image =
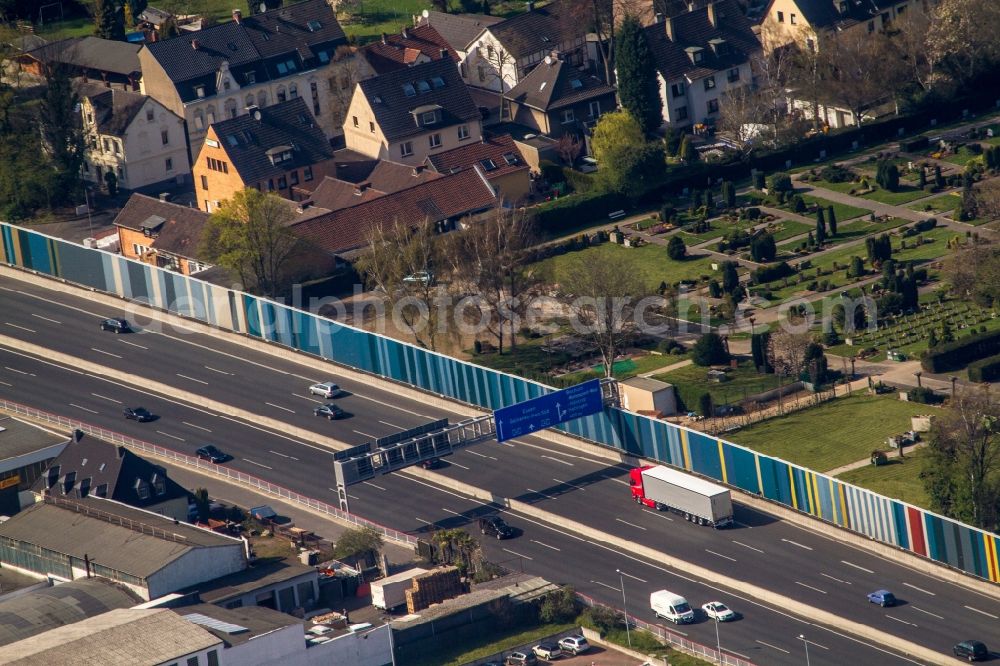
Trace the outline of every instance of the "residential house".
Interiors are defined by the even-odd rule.
[[[423,165],[409,166],[385,160],[376,160],[367,164],[351,163],[350,165],[338,163],[337,176],[324,178],[308,196],[313,205],[332,211],[350,207],[366,201],[418,185],[443,176],[434,170]]]
[[[673,127],[685,127],[695,124],[711,125],[718,119],[721,99],[728,91],[752,84],[751,59],[762,47],[736,0],[721,0],[672,17],[666,17],[643,30],[653,55],[657,71],[658,84],[663,105],[664,124]]]
[[[108,87],[131,91],[139,90],[142,71],[138,55],[141,45],[89,36],[70,38],[49,43],[18,55],[17,60],[23,72],[38,77],[44,78],[49,67],[56,65],[65,66],[73,77],[80,77],[87,81],[99,82]]]
[[[456,54],[461,67],[463,79],[468,80],[468,72],[464,65],[469,52],[469,45],[487,28],[504,21],[503,17],[498,17],[475,14],[450,14],[425,9],[420,16],[414,18],[415,27],[429,26],[434,29]]]
[[[188,163],[183,120],[151,97],[118,89],[109,89],[93,82],[80,87],[80,112],[86,149],[83,166],[83,177],[103,188],[106,184],[107,173],[114,173],[118,189],[138,191],[157,191],[190,181],[190,167]]]
[[[764,14],[760,29],[761,38],[768,53],[775,49],[794,44],[808,49],[821,48],[822,41],[827,38],[857,31],[866,34],[885,29],[890,23],[912,11],[927,11],[928,0],[770,0]]]
[[[565,134],[580,135],[594,126],[602,113],[615,110],[617,106],[615,89],[596,76],[581,71],[558,58],[548,56],[541,65],[537,66],[504,96],[508,109],[505,115],[513,122],[529,127],[540,133],[557,138]]]
[[[468,85],[505,93],[515,86],[533,69],[554,53],[571,65],[577,67],[591,67],[593,58],[588,55],[587,25],[567,13],[561,13],[564,2],[556,1],[537,9],[532,1],[527,3],[528,11],[496,24],[487,27],[468,45],[463,72]]]
[[[300,97],[305,99],[317,123],[329,137],[338,133],[340,122],[330,111],[335,100],[338,65],[334,61],[337,49],[346,44],[346,38],[329,3],[324,0],[307,0],[246,18],[236,9],[232,21],[166,40],[146,44],[139,53],[142,70],[142,90],[185,119],[188,133],[189,157],[194,159],[212,123],[246,114],[249,108],[260,108]]]
[[[478,166],[473,167],[396,192],[362,201],[356,205],[338,210],[326,215],[301,222],[291,226],[295,233],[323,250],[349,259],[365,246],[369,233],[374,229],[388,227],[399,222],[417,225],[422,219],[432,221],[440,234],[455,229],[461,220],[471,221],[495,208],[498,202],[497,193]]]
[[[243,188],[253,188],[266,192],[274,192],[291,200],[294,187],[309,191],[316,180],[335,172],[334,151],[323,131],[316,123],[304,99],[297,98],[264,108],[251,108],[251,113],[215,123],[209,129],[193,167],[195,188],[201,208],[210,213]]]
[[[421,164],[428,155],[454,148],[466,142],[478,141],[482,135],[482,121],[480,113],[451,58],[445,57],[433,61],[394,71],[360,82],[355,89],[344,129],[346,144],[349,149],[368,156],[412,165]]]
[[[152,463],[121,446],[117,446],[92,437],[85,437],[70,442],[52,462],[44,474],[37,480],[32,489],[37,495],[74,499],[82,499],[91,496],[110,499],[177,520],[186,521],[188,517],[188,491],[169,477],[165,468]]]
[[[446,54],[458,65],[460,59],[458,54],[450,44],[431,25],[420,25],[410,28],[404,27],[399,34],[390,35],[383,33],[380,40],[367,45],[359,50],[359,55],[369,66],[373,75],[380,75],[392,71],[442,58]]]
[[[496,190],[504,202],[516,204],[527,199],[531,191],[530,167],[510,134],[487,138],[485,135],[481,141],[469,144],[427,157],[426,165],[428,169],[441,174],[451,174],[467,169],[478,168],[488,181]]]
[[[212,266],[197,259],[201,239],[209,214],[199,209],[177,204],[140,194],[133,194],[115,218],[114,223],[117,229],[121,254],[126,257],[153,265],[173,269],[184,275],[194,275]]]

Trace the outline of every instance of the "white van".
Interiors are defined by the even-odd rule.
[[[694,612],[684,597],[665,590],[659,590],[650,594],[650,606],[656,616],[671,621],[676,624],[686,624],[694,621],[695,616]]]

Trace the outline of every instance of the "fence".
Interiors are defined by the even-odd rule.
[[[307,497],[245,473],[212,463],[112,431],[6,400],[0,400],[0,409],[79,431],[138,452],[143,452],[206,472],[286,501],[333,517],[356,526],[374,529],[386,538],[405,545],[416,546],[417,539],[410,535],[365,519],[318,500]]]
[[[226,288],[98,250],[87,248],[5,223],[0,223],[0,259],[7,264],[97,290],[224,329],[270,342],[489,411],[553,391],[543,384],[465,362],[336,322],[300,309]],[[561,425],[563,432],[639,457],[653,459],[698,474],[992,582],[1000,582],[997,536],[908,504],[706,434],[614,408],[607,408],[603,412]],[[272,484],[241,474],[242,481],[271,493]],[[281,487],[275,494],[296,495]]]

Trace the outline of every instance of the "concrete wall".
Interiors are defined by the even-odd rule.
[[[243,543],[237,541],[231,545],[208,547],[197,547],[171,562],[165,567],[147,579],[148,593],[143,595],[147,600],[175,592],[180,589],[242,571],[247,567]]]

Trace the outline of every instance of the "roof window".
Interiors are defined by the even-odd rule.
[[[405,83],[402,85],[404,93],[407,97],[411,97],[416,95],[416,91],[412,83]]]
[[[431,82],[434,88],[443,88],[445,85],[444,79],[440,76],[432,77]]]
[[[480,163],[487,172],[490,172],[498,169],[499,168],[493,160],[492,158],[487,158],[480,161]]]
[[[307,22],[308,29],[312,32],[319,30],[322,26],[321,22],[314,19]]]
[[[425,80],[420,80],[416,82],[416,84],[418,89],[421,94],[429,92],[431,89],[430,84]]]
[[[572,79],[570,83],[572,88],[572,89],[577,90],[581,89],[583,86],[582,81],[579,79]]]

